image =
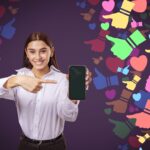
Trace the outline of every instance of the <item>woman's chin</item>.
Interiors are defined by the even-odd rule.
[[[37,70],[42,70],[46,67],[42,65],[37,65],[33,67]]]

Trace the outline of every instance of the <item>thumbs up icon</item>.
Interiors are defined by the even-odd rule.
[[[111,49],[112,53],[116,56],[122,60],[124,60],[131,54],[132,50],[142,43],[146,41],[146,39],[139,30],[135,30],[127,39],[121,39],[113,37],[109,35],[106,35],[106,39],[113,43],[113,45]]]
[[[16,28],[12,26],[16,19],[14,17],[12,20],[7,23],[3,26],[2,25],[0,34],[3,38],[8,39],[12,39],[12,38],[14,35],[16,31]]]

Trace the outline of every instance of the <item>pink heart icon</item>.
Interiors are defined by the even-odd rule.
[[[143,1],[139,0],[134,0],[134,3],[135,5],[133,9],[135,12],[139,12],[140,13],[145,11],[147,7],[147,0],[141,0]]]
[[[114,89],[110,89],[112,90],[106,90],[105,93],[106,98],[110,99],[110,100],[114,99],[114,98],[116,95],[116,90]]]
[[[144,55],[142,55],[138,57],[131,57],[130,62],[131,65],[133,69],[135,69],[137,71],[142,71],[146,68],[148,61],[147,57]]]
[[[104,9],[109,12],[113,10],[115,6],[115,4],[114,0],[111,0],[107,1],[103,1],[102,4],[103,9]]]

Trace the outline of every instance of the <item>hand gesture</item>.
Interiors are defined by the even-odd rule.
[[[5,24],[2,28],[2,30],[0,34],[3,38],[9,39],[13,39],[12,38],[14,35],[16,31],[16,29],[17,28],[13,27],[13,23],[14,23],[16,19],[14,17],[12,20]]]
[[[115,56],[116,56],[122,60],[124,60],[131,54],[132,50],[145,41],[146,41],[146,39],[141,33],[139,30],[135,30],[125,41],[125,39],[121,39],[113,37],[109,35],[106,35],[106,39],[113,43],[113,45],[111,49],[111,50]]]
[[[120,28],[125,29],[127,26],[129,21],[129,17],[130,13],[134,6],[135,5],[134,2],[128,1],[129,0],[124,0],[121,7],[120,12],[115,13],[108,15],[104,15],[103,18],[108,19],[112,19],[112,24],[110,24],[116,28]]]
[[[54,80],[44,80],[33,77],[27,76],[17,76],[17,84],[26,90],[30,92],[36,93],[41,90],[42,86],[42,83],[49,83],[54,84],[58,83]]]

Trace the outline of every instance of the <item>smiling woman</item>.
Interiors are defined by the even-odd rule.
[[[38,52],[42,52],[45,57],[46,55],[47,58],[50,57],[51,57],[50,61],[48,60],[48,65],[50,68],[50,65],[54,65],[57,69],[59,68],[56,60],[54,48],[53,42],[46,37],[47,36],[42,33],[32,33],[28,38],[26,41],[24,48],[25,49],[24,54],[24,60],[23,65],[26,67],[32,68],[32,60],[31,63],[28,59],[28,56],[31,56],[32,57],[30,54],[31,52],[33,55],[34,53],[33,58],[37,51]],[[30,53],[27,52],[29,51],[26,50],[30,50]],[[44,54],[45,51],[45,55]],[[40,54],[39,56],[41,56]]]
[[[32,71],[34,72],[35,76],[39,78],[42,77],[42,72],[44,73],[48,71],[49,71],[49,69],[50,65],[54,65],[58,70],[58,65],[56,59],[54,51],[54,47],[51,41],[50,43],[47,38],[41,33],[32,33],[27,40],[26,44],[25,45],[24,57],[25,62],[24,63],[25,66],[31,68],[33,65]]]
[[[35,150],[40,148],[40,150],[66,150],[66,145],[63,134],[64,126],[66,121],[72,122],[76,120],[78,113],[78,108],[79,100],[70,100],[68,97],[68,80],[66,75],[59,70],[55,55],[53,43],[51,42],[45,34],[38,32],[29,35],[25,44],[24,51],[24,57],[23,68],[17,70],[17,75],[12,75],[8,77],[0,79],[0,98],[10,99],[16,102],[19,123],[21,127],[22,131],[21,142],[20,140],[19,150]],[[87,73],[86,78],[91,79]]]

